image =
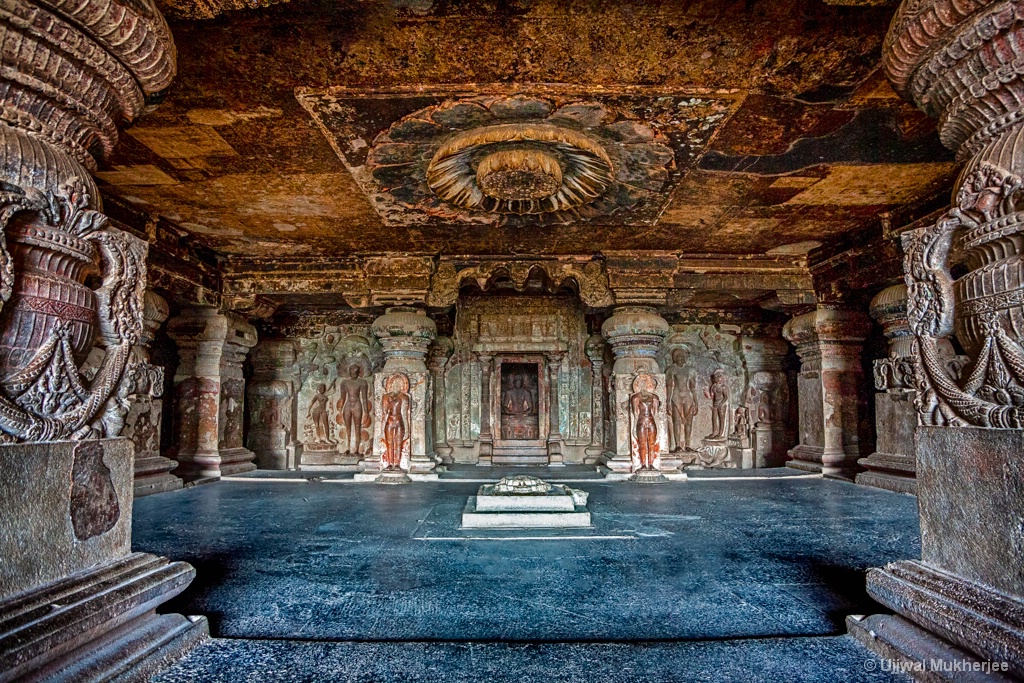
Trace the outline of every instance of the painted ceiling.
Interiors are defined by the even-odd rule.
[[[173,0],[165,4],[179,50],[179,77],[156,108],[129,130],[99,175],[104,192],[172,222],[223,257],[246,260],[312,259],[386,253],[489,255],[549,255],[641,250],[724,255],[801,254],[823,243],[842,242],[887,215],[910,215],[943,199],[957,170],[928,120],[897,98],[876,69],[892,7],[831,6],[816,0],[663,2],[526,0],[504,3],[415,0],[384,2],[301,0],[242,10],[226,0]],[[529,177],[529,188],[501,185]]]

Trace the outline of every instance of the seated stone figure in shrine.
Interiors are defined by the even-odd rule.
[[[533,391],[525,386],[525,377],[521,374],[517,374],[512,377],[512,386],[505,390],[501,403],[502,415],[502,437],[506,439],[537,439],[539,434],[537,399]]]

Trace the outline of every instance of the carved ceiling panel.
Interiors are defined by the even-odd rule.
[[[430,224],[463,225],[532,225],[613,222],[617,225],[654,225],[683,172],[691,166],[736,103],[728,96],[697,96],[677,91],[560,92],[556,89],[458,97],[440,89],[429,95],[420,89],[379,92],[332,88],[299,90],[297,99],[316,121],[384,223],[390,226]],[[395,114],[393,121],[382,117],[384,111]]]

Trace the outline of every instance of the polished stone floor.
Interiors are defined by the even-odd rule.
[[[138,500],[134,516],[134,548],[192,562],[198,570],[197,581],[167,609],[209,616],[216,641],[187,658],[166,680],[186,680],[190,666],[199,680],[246,680],[243,662],[277,661],[299,673],[316,664],[324,676],[338,680],[417,680],[416,675],[385,675],[381,661],[413,661],[426,668],[451,664],[450,676],[418,680],[465,680],[458,673],[475,661],[504,666],[553,666],[562,673],[543,680],[576,680],[580,670],[592,671],[602,647],[610,647],[637,671],[653,671],[651,680],[670,680],[679,666],[653,662],[699,662],[711,672],[735,660],[789,663],[806,658],[806,680],[893,680],[862,670],[868,654],[842,634],[846,614],[876,611],[862,588],[865,568],[920,554],[915,498],[808,476],[700,476],[684,482],[644,487],[563,473],[557,477],[589,492],[595,528],[576,531],[459,531],[460,511],[479,484],[466,475],[400,487],[380,487],[316,472],[268,479],[264,473]],[[867,678],[812,676],[857,666]],[[607,680],[632,680],[626,669],[612,668]],[[346,659],[361,663],[342,677]],[[688,680],[741,680],[723,675]],[[473,478],[497,474],[475,468]],[[316,680],[285,676],[258,680]]]

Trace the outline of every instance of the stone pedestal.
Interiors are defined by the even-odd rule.
[[[239,316],[231,313],[221,313],[212,308],[193,308],[185,311],[169,322],[168,333],[178,344],[180,363],[174,379],[178,474],[187,481],[199,481],[253,470],[255,454],[242,444],[245,385],[242,368],[246,354],[257,342],[255,328]]]
[[[586,528],[591,526],[591,516],[586,507],[588,496],[586,492],[558,484],[550,484],[535,477],[519,475],[504,478],[495,484],[481,486],[476,496],[470,498],[462,515],[462,529],[551,528]]]
[[[142,679],[207,636],[206,619],[154,614],[156,608],[182,591],[196,575],[192,566],[148,554],[131,552],[131,519],[133,492],[133,447],[128,438],[0,446],[0,601],[0,679],[110,680],[127,673]]]
[[[1013,676],[1024,676],[1024,546],[1020,524],[1024,514],[1024,495],[1018,483],[1024,479],[1024,462],[1021,458],[1023,440],[1019,430],[919,426],[916,437],[918,495],[921,518],[922,560],[899,562],[868,571],[867,588],[871,596],[906,620],[950,643],[977,655],[982,660],[1009,662]],[[902,648],[906,658],[916,657],[914,642]],[[887,622],[897,617],[875,617]]]
[[[138,346],[133,349],[134,361],[129,367],[128,378],[131,385],[130,404],[122,434],[131,439],[135,446],[135,474],[134,493],[136,497],[179,489],[184,484],[180,478],[171,473],[179,464],[175,461],[161,455],[160,449],[162,428],[164,377],[164,368],[152,364],[150,348],[159,327],[168,316],[169,310],[166,300],[148,289],[145,294],[143,317],[143,332]]]
[[[385,361],[382,371],[374,376],[374,431],[372,455],[360,462],[360,473],[364,475],[384,475],[376,477],[380,483],[399,483],[414,475],[422,479],[436,478],[440,459],[429,446],[428,436],[430,407],[433,399],[428,390],[430,377],[425,361],[427,352],[436,335],[436,325],[422,310],[406,307],[392,307],[372,324],[372,332],[381,342]],[[401,451],[398,464],[389,468],[386,458],[388,443],[388,418],[385,413],[386,401],[408,404],[407,410],[392,419],[400,421],[404,439],[400,445]],[[404,375],[408,386],[393,380],[396,375]],[[393,399],[387,399],[386,394],[394,394]]]
[[[918,420],[914,399],[913,337],[907,317],[907,287],[903,283],[886,288],[874,297],[870,305],[870,315],[881,324],[889,345],[887,357],[874,361],[875,411],[876,452],[857,462],[868,470],[857,475],[857,483],[905,493],[916,493],[915,464],[913,439]]]
[[[657,470],[661,475],[671,474],[678,478],[685,478],[685,474],[679,470],[677,462],[669,458],[665,376],[656,359],[658,348],[670,331],[670,327],[653,307],[639,306],[618,307],[602,326],[602,334],[611,346],[615,359],[612,370],[613,437],[611,449],[605,454],[603,466],[608,470],[606,477],[614,479],[627,479],[642,469],[638,449],[635,417],[630,398],[636,393],[634,386],[639,375],[648,375],[652,380],[658,408],[654,417],[656,430],[658,454],[651,469]],[[651,481],[660,480],[658,476],[645,471],[640,480]]]
[[[801,361],[801,369],[798,381],[799,421],[799,444],[789,451],[790,461],[788,466],[825,475],[852,480],[856,472],[860,440],[860,423],[863,401],[860,388],[862,377],[861,359],[862,345],[871,324],[867,316],[858,311],[820,306],[815,311],[793,318],[783,328],[783,336],[795,345]]]
[[[261,469],[295,469],[298,465],[294,444],[293,402],[295,398],[293,373],[296,356],[295,342],[286,340],[263,340],[253,349],[252,356],[253,374],[248,386],[249,414],[249,428],[246,441],[247,447],[254,453],[257,467]]]

